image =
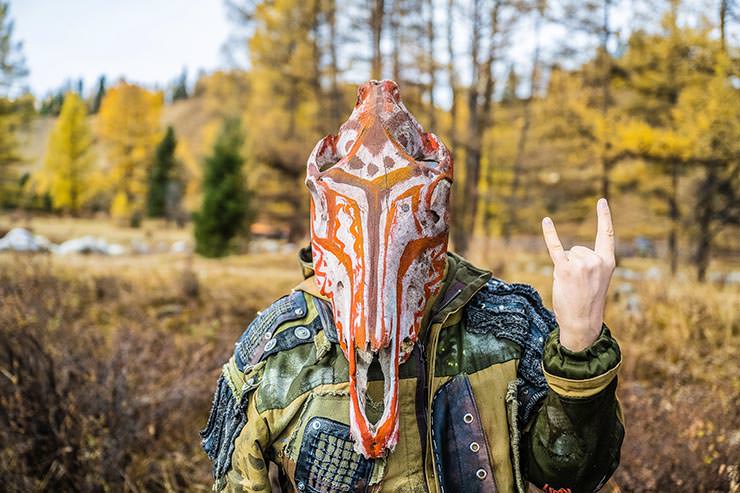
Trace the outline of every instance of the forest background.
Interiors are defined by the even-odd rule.
[[[0,236],[22,229],[47,254],[0,251],[0,480],[11,491],[206,491],[209,481],[207,461],[198,444],[197,430],[204,424],[215,379],[235,340],[256,312],[301,280],[294,254],[307,240],[308,196],[303,184],[306,159],[316,141],[335,130],[353,108],[359,82],[389,77],[399,83],[404,103],[425,128],[434,132],[451,148],[455,159],[452,247],[506,280],[533,283],[549,301],[551,271],[539,230],[541,217],[550,215],[568,244],[590,241],[595,228],[594,205],[600,195],[610,199],[618,241],[618,262],[606,317],[626,352],[621,391],[628,427],[622,464],[609,488],[615,491],[737,491],[740,486],[740,248],[740,35],[738,6],[734,0],[226,0],[233,32],[224,48],[231,63],[219,70],[174,74],[170,82],[152,85],[101,76],[93,88],[71,79],[52,92],[38,95],[27,89],[28,66],[8,2],[0,2]],[[64,242],[82,237],[119,247],[116,251],[89,246],[64,255]]]

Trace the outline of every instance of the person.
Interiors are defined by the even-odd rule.
[[[311,197],[311,245],[300,252],[304,281],[257,316],[241,336],[220,377],[202,443],[213,464],[214,491],[382,492],[522,492],[530,483],[548,493],[594,492],[602,487],[617,467],[625,428],[615,394],[621,351],[603,321],[608,286],[614,266],[614,235],[608,206],[604,198],[597,203],[598,225],[594,249],[578,246],[565,250],[549,217],[542,222],[544,236],[553,264],[553,314],[545,308],[538,293],[531,286],[504,282],[448,250],[449,195],[453,174],[450,153],[434,134],[425,133],[403,104],[394,81],[371,81],[361,86],[353,113],[336,134],[319,141],[308,160],[306,181]]]

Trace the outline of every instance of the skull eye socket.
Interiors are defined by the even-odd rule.
[[[328,160],[319,164],[319,172],[323,172],[335,166],[339,161],[340,160]]]

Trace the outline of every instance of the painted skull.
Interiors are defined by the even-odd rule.
[[[330,299],[341,347],[349,363],[350,409],[350,427],[357,451],[370,459],[380,457],[395,447],[399,434],[398,368],[409,356],[417,339],[426,307],[440,290],[445,270],[448,235],[448,202],[453,170],[451,154],[433,133],[425,133],[401,101],[398,87],[394,81],[369,81],[360,87],[354,111],[336,135],[330,135],[318,142],[308,161],[306,182],[311,194],[311,234],[316,281],[322,293]],[[375,424],[365,414],[367,371],[375,358],[384,373],[384,413]]]

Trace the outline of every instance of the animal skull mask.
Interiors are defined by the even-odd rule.
[[[331,302],[340,345],[349,363],[350,409],[350,427],[357,451],[369,458],[380,457],[395,447],[399,435],[398,368],[409,356],[417,339],[427,304],[439,293],[445,271],[448,236],[448,201],[453,171],[451,154],[433,133],[426,133],[402,103],[397,85],[392,80],[368,82],[359,88],[357,102],[349,119],[341,126],[338,134],[325,137],[315,147],[308,161],[306,183],[311,193],[311,233],[315,275],[320,290]],[[367,372],[375,357],[384,373],[384,412],[377,423],[371,423],[365,413]]]

